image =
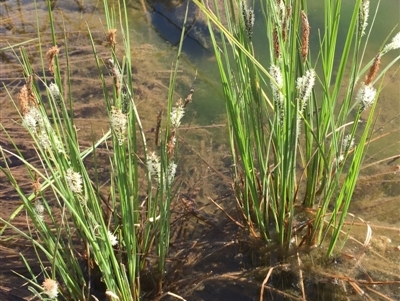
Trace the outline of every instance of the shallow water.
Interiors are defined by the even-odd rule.
[[[190,129],[182,132],[182,153],[180,177],[183,181],[183,188],[194,193],[188,197],[195,200],[199,211],[211,222],[204,224],[197,216],[184,221],[185,233],[175,233],[178,245],[184,239],[205,239],[205,244],[197,251],[200,257],[206,252],[213,254],[206,258],[200,258],[187,270],[199,275],[207,269],[215,271],[215,276],[210,276],[206,280],[188,284],[188,289],[196,300],[224,300],[228,295],[230,300],[253,300],[267,271],[240,274],[257,262],[248,251],[247,243],[231,243],[236,237],[227,237],[220,232],[207,231],[215,224],[222,229],[228,228],[226,233],[232,233],[226,222],[215,216],[219,212],[206,198],[221,199],[230,190],[229,181],[230,171],[229,148],[224,143],[225,130],[221,127],[205,128],[200,126],[224,123],[223,113],[225,108],[220,90],[218,73],[212,56],[206,44],[198,42],[197,38],[189,37],[185,46],[178,83],[177,92],[186,96],[197,69],[198,75],[195,84],[195,93],[183,124]],[[376,127],[378,134],[392,133],[371,144],[365,163],[373,165],[363,170],[351,211],[371,222],[375,234],[372,243],[372,250],[391,260],[385,263],[376,259],[377,264],[372,260],[363,264],[379,278],[379,272],[384,277],[391,264],[398,264],[400,240],[397,229],[392,230],[387,227],[399,227],[400,206],[399,171],[395,172],[400,159],[388,165],[386,161],[378,164],[374,163],[387,157],[399,154],[400,76],[390,70],[384,82],[385,88],[380,97]],[[176,50],[167,40],[175,44],[179,30],[169,37],[161,29],[169,24],[175,26],[180,23],[170,21],[176,16],[162,3],[144,7],[140,1],[129,1],[128,8],[134,49],[132,54],[136,62],[137,100],[143,116],[155,116],[159,107],[165,105],[170,68],[176,57]],[[76,110],[77,118],[82,130],[93,131],[93,136],[100,135],[101,131],[108,127],[101,98],[101,91],[96,89],[96,68],[88,63],[91,57],[91,49],[88,42],[87,27],[92,31],[99,50],[104,40],[104,17],[101,4],[96,1],[66,1],[54,1],[54,10],[60,40],[64,35],[63,26],[66,30],[75,80],[74,85],[80,92]],[[0,37],[1,61],[0,81],[6,85],[12,95],[16,95],[23,81],[18,63],[11,51],[3,49],[10,44],[23,43],[31,57],[32,61],[37,63],[38,44],[34,16],[34,7],[31,1],[17,1],[7,0],[0,2]],[[394,4],[389,1],[383,1],[365,58],[369,59],[373,57],[388,33],[399,20],[399,10],[393,9]],[[14,123],[10,117],[17,118],[2,84],[0,90],[0,122],[11,128]],[[316,32],[322,21],[320,2],[316,1],[309,8],[313,37],[312,41],[317,42]],[[42,33],[49,33],[48,16],[43,1],[38,3],[39,11],[39,27]],[[254,37],[256,52],[263,56],[263,27],[261,23],[255,30]],[[153,118],[144,118],[144,126],[149,131],[154,125]],[[354,236],[362,240],[366,228],[355,229]],[[222,200],[227,207],[233,207],[231,194],[229,199]],[[49,37],[41,42],[44,48],[51,44]],[[0,179],[0,188],[9,189],[3,185],[4,179]],[[225,273],[227,271],[235,271],[236,275]],[[319,258],[319,254],[312,254],[312,258]],[[4,142],[5,137],[0,136],[0,143]],[[219,246],[212,243],[219,240]],[[195,255],[188,259],[195,261]]]

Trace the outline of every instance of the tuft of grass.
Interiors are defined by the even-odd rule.
[[[29,282],[32,293],[42,300],[54,299],[59,295],[69,300],[90,300],[94,296],[100,299],[105,296],[113,300],[140,300],[144,292],[142,288],[142,275],[147,272],[151,277],[153,295],[160,293],[165,275],[170,235],[170,206],[180,185],[174,182],[177,165],[176,132],[181,122],[188,101],[180,100],[175,105],[174,92],[181,48],[180,44],[178,51],[177,60],[172,69],[166,111],[166,122],[161,123],[161,113],[158,117],[156,146],[148,146],[134,96],[131,49],[126,1],[119,2],[117,7],[111,6],[103,0],[106,17],[105,41],[108,45],[109,57],[100,57],[89,27],[88,31],[93,51],[93,59],[96,64],[110,125],[109,130],[89,148],[83,150],[80,143],[81,136],[74,119],[74,89],[68,51],[68,39],[57,40],[51,6],[51,1],[47,1],[50,22],[52,46],[47,51],[40,46],[41,70],[34,71],[24,47],[13,48],[23,68],[26,81],[20,92],[18,99],[11,98],[26,130],[30,134],[39,164],[32,163],[23,154],[14,141],[14,137],[0,124],[15,150],[0,148],[0,152],[5,164],[0,169],[17,192],[22,202],[21,207],[4,223],[32,242],[41,270],[39,276],[33,272],[32,263],[24,260],[31,277],[22,276]],[[11,156],[17,158],[23,163],[33,183],[33,193],[27,193],[13,174],[6,158]],[[23,209],[28,216],[29,234],[13,225],[12,220]],[[109,164],[110,172],[107,183],[103,186],[101,168],[102,164]],[[106,150],[107,158],[106,163],[98,153],[99,146]],[[60,56],[61,51],[65,55],[66,69],[62,68]],[[38,30],[38,41],[44,39]]]
[[[317,53],[311,53],[309,46],[309,35],[314,29],[307,10],[307,1],[288,1],[274,0],[261,2],[262,14],[261,19],[254,19],[254,10],[244,1],[224,1],[224,11],[219,11],[215,0],[213,10],[208,6],[208,2],[193,0],[208,18],[210,32],[220,73],[226,104],[231,151],[233,156],[233,178],[237,201],[243,218],[251,233],[269,243],[276,243],[289,250],[295,235],[301,235],[299,246],[305,244],[313,246],[328,242],[326,257],[332,255],[338,242],[349,207],[368,143],[376,104],[381,88],[379,81],[385,72],[380,71],[380,58],[388,52],[400,48],[398,33],[389,44],[378,50],[375,58],[366,64],[363,59],[374,19],[369,20],[369,0],[357,0],[352,8],[351,19],[343,31],[341,12],[342,1],[324,0],[324,25],[319,31],[319,45]],[[256,53],[253,46],[252,33],[255,21],[265,24],[265,40],[263,53]],[[269,54],[269,65],[262,64],[257,58]],[[339,49],[338,40],[344,36],[343,49]],[[216,31],[220,32],[221,42],[217,42]],[[400,58],[398,55],[387,67],[391,66]]]

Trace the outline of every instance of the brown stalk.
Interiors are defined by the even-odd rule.
[[[371,289],[373,288],[367,286],[366,289],[376,294],[382,298],[389,301],[394,301],[394,300],[385,295],[374,289]]]
[[[227,212],[226,211],[226,210],[215,201],[211,198],[207,196],[208,201],[209,200],[225,214],[230,220],[238,226],[242,228],[246,227],[245,226],[234,218]]]
[[[157,115],[157,121],[155,131],[155,145],[158,146],[159,144],[159,139],[161,123],[162,115],[162,110],[160,110],[160,111]]]
[[[183,108],[185,108],[189,102],[190,103],[192,101],[192,97],[194,92],[194,85],[192,85],[192,86],[189,93],[185,99],[184,103],[183,104]]]
[[[267,283],[275,267],[271,267],[268,272],[265,278],[262,283],[261,287],[260,298],[259,300],[262,301],[264,300],[264,296],[263,298],[264,292],[264,288],[266,287],[266,283]]]
[[[302,266],[302,262],[300,258],[299,252],[296,252],[298,265],[299,267],[299,285],[301,289],[302,295],[303,300],[306,300],[306,295],[305,291],[304,280]],[[297,245],[297,236],[295,236],[296,242]]]
[[[197,71],[196,69],[196,73],[190,90],[189,93],[185,99],[184,103],[183,104],[183,108],[186,108],[187,104],[191,102],[192,102],[192,98],[194,91],[194,86],[197,76]]]

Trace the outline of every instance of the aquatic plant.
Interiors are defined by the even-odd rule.
[[[376,103],[381,89],[379,82],[384,72],[379,73],[380,57],[397,47],[398,35],[388,44],[379,50],[376,58],[365,64],[364,60],[365,48],[371,31],[367,23],[374,24],[374,19],[369,18],[369,0],[356,0],[352,9],[350,22],[341,16],[342,1],[324,0],[324,24],[322,28],[312,27],[311,13],[307,11],[307,1],[290,1],[275,0],[260,2],[262,16],[250,17],[246,2],[224,1],[225,9],[220,12],[215,1],[212,9],[207,2],[193,0],[207,16],[225,97],[231,150],[233,158],[233,180],[238,205],[245,224],[252,234],[263,239],[268,243],[276,243],[288,250],[293,245],[295,237],[299,237],[298,245],[319,246],[327,240],[326,257],[332,256],[342,231],[370,135]],[[265,25],[265,41],[257,40],[265,46],[260,54],[256,52],[251,37],[253,26],[258,22]],[[318,53],[312,54],[309,46],[310,34],[314,31],[319,33]],[[269,63],[263,63],[256,58],[269,56]],[[338,39],[344,37],[343,49],[339,49]],[[215,30],[220,32],[222,42],[217,42]],[[400,58],[396,57],[389,67]]]
[[[194,91],[192,86],[187,101],[179,100],[174,107],[174,90],[180,53],[172,70],[166,106],[166,122],[161,126],[161,111],[158,117],[156,145],[149,147],[135,101],[133,69],[126,2],[120,2],[118,7],[112,7],[104,0],[107,31],[105,41],[109,50],[109,58],[100,57],[97,45],[89,28],[88,33],[100,81],[99,91],[102,90],[109,121],[109,130],[89,148],[83,150],[80,143],[81,135],[74,118],[75,89],[73,85],[67,38],[58,40],[50,0],[48,4],[52,47],[45,53],[41,41],[45,39],[38,29],[39,49],[42,62],[41,70],[34,71],[25,48],[14,49],[14,55],[20,59],[26,81],[16,101],[8,91],[26,130],[30,134],[39,164],[33,163],[28,159],[14,142],[15,137],[0,125],[15,149],[0,148],[1,156],[5,163],[0,169],[17,192],[22,202],[21,207],[4,223],[32,242],[38,259],[37,263],[29,262],[23,257],[31,277],[21,276],[27,280],[34,295],[44,300],[61,296],[69,300],[87,300],[104,296],[114,300],[140,300],[144,293],[141,288],[141,277],[144,272],[152,270],[153,295],[161,292],[169,246],[170,228],[170,206],[179,185],[175,184],[176,162],[176,130],[180,125],[185,109]],[[33,184],[34,190],[31,194],[25,190],[7,162],[9,157],[17,158],[23,162]],[[26,233],[13,224],[13,219],[23,209],[29,218],[30,233]],[[108,165],[110,169],[107,183],[103,183],[102,165]],[[36,276],[33,271],[32,264],[41,265],[41,274]],[[106,151],[107,159],[99,157],[99,147]],[[65,60],[67,64],[61,65],[60,60]],[[39,279],[45,279],[42,285]]]

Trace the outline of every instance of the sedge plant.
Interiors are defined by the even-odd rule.
[[[390,43],[378,50],[374,59],[365,64],[364,56],[374,19],[369,17],[369,0],[356,0],[352,6],[350,22],[341,16],[342,1],[325,0],[323,8],[324,24],[318,31],[319,41],[316,53],[310,53],[309,41],[311,30],[318,30],[310,24],[306,1],[268,0],[254,3],[261,7],[262,15],[257,17],[247,1],[224,0],[224,10],[219,10],[217,1],[211,9],[210,3],[193,0],[207,16],[225,98],[230,142],[233,159],[233,171],[234,187],[241,214],[251,233],[270,243],[276,243],[288,251],[297,233],[302,235],[297,245],[307,244],[312,247],[327,242],[326,255],[331,257],[338,242],[349,207],[367,146],[373,122],[374,111],[381,87],[381,78],[385,71],[398,60],[399,55],[380,73],[380,59],[388,52],[400,47],[400,33],[396,35]],[[257,53],[253,44],[253,28],[256,21],[264,24],[266,33],[262,42],[259,37],[256,42],[264,45],[262,53]],[[263,63],[258,59],[267,57],[269,63]],[[343,46],[338,43],[339,37],[344,39]]]
[[[88,31],[93,51],[93,60],[97,66],[102,92],[110,125],[108,131],[88,148],[83,150],[80,143],[81,135],[74,119],[74,104],[77,92],[72,85],[71,64],[68,52],[68,38],[58,41],[50,0],[48,4],[52,47],[48,50],[41,47],[44,38],[38,29],[39,51],[43,69],[34,71],[24,46],[14,50],[23,68],[26,83],[22,88],[17,99],[13,100],[25,129],[30,135],[39,164],[35,164],[25,156],[14,141],[14,137],[1,125],[2,129],[15,149],[0,148],[1,155],[6,165],[0,168],[20,197],[22,205],[7,221],[2,220],[6,227],[12,227],[21,235],[32,242],[41,270],[39,275],[35,274],[31,263],[23,257],[31,277],[23,276],[30,284],[30,290],[42,300],[53,299],[60,295],[69,300],[87,300],[105,295],[111,300],[140,300],[144,293],[141,289],[141,275],[148,270],[153,277],[153,293],[160,293],[165,275],[170,233],[170,205],[179,186],[173,184],[176,171],[176,130],[180,125],[186,103],[180,101],[175,105],[173,97],[180,51],[175,66],[171,71],[170,87],[165,109],[167,117],[162,131],[160,119],[157,128],[158,140],[157,147],[148,145],[134,97],[134,82],[126,1],[119,2],[119,7],[112,7],[104,0],[106,19],[105,41],[108,45],[109,57],[101,57],[88,27]],[[11,157],[19,158],[33,182],[33,193],[28,194],[5,159]],[[29,233],[25,232],[13,225],[13,218],[23,210],[28,215]],[[109,182],[101,182],[99,168],[103,164],[110,164]],[[107,160],[103,163],[97,152],[100,146],[107,150]],[[59,52],[64,52],[65,64],[60,63]],[[56,46],[61,42],[65,44],[63,48]],[[117,44],[117,38],[123,43]]]

